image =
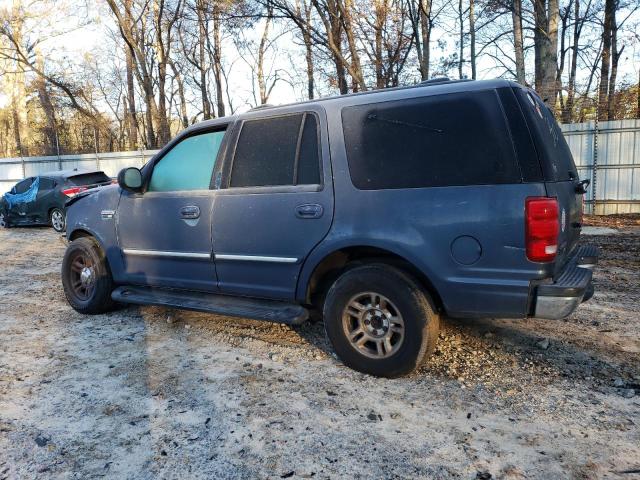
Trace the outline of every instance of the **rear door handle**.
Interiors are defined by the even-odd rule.
[[[200,210],[198,206],[192,205],[188,205],[190,206],[185,206],[181,208],[180,213],[181,218],[184,219],[195,219],[199,218],[200,214]]]
[[[304,204],[296,207],[296,217],[305,219],[320,218],[323,214],[323,207],[318,204]]]

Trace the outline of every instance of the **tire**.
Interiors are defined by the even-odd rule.
[[[82,237],[71,242],[67,248],[63,259],[61,276],[65,296],[69,304],[77,311],[84,314],[98,314],[114,310],[116,305],[111,298],[113,287],[113,280],[104,253],[97,242],[92,237]]]
[[[392,378],[408,374],[417,368],[435,349],[439,328],[439,316],[430,297],[411,276],[396,268],[382,264],[370,264],[349,269],[338,278],[327,293],[323,309],[326,332],[339,358],[348,366],[358,371],[376,376]]]
[[[6,211],[2,210],[0,210],[0,228],[9,228],[10,226],[8,218]]]
[[[59,233],[64,232],[66,227],[66,217],[64,211],[59,208],[53,208],[50,213],[49,218],[50,224],[55,231]]]

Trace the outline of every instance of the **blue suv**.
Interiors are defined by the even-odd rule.
[[[593,294],[591,276],[598,254],[596,248],[578,245],[582,218],[582,198],[589,181],[580,181],[570,151],[550,110],[533,91],[508,81],[436,81],[410,87],[362,93],[283,106],[258,108],[244,114],[202,122],[183,131],[140,170],[131,167],[119,173],[118,184],[75,196],[67,205],[67,247],[62,268],[63,291],[72,307],[83,313],[104,313],[120,303],[158,305],[293,324],[304,322],[312,312],[321,312],[328,337],[340,358],[351,368],[377,376],[395,377],[412,371],[431,354],[437,341],[440,315],[455,317],[535,317],[563,319]]]

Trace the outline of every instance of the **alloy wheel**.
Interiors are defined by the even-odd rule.
[[[70,268],[68,273],[70,280],[71,289],[76,298],[81,301],[86,301],[90,299],[95,289],[96,279],[95,265],[92,258],[86,253],[78,252],[71,261]]]
[[[52,212],[51,217],[51,221],[53,228],[57,231],[62,231],[64,228],[64,224],[65,220],[63,212],[57,209]]]
[[[398,308],[386,297],[374,292],[362,292],[352,297],[343,310],[342,321],[344,332],[352,347],[362,354],[370,358],[381,359],[390,357],[397,352],[403,342],[405,334],[404,320]]]

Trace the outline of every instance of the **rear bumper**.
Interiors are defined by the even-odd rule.
[[[568,316],[583,302],[588,300],[593,296],[594,290],[592,282],[592,271],[598,260],[599,252],[595,246],[587,245],[578,248],[571,259],[567,261],[562,271],[556,277],[545,282],[539,283],[533,288],[533,317],[549,319],[562,319]]]

